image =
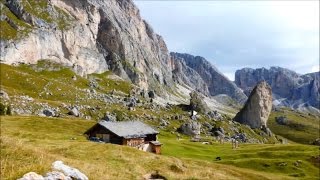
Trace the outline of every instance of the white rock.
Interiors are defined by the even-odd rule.
[[[17,180],[44,180],[44,177],[34,172],[30,172],[26,174],[21,178]]]
[[[63,172],[66,176],[68,176],[74,179],[81,180],[88,180],[88,178],[85,174],[81,173],[78,169],[74,168],[71,167],[66,165],[61,161],[56,161],[52,164],[52,168],[55,170]]]
[[[54,171],[47,173],[45,178],[44,176],[44,180],[72,180],[72,178],[68,176],[66,176],[62,173],[58,171]]]

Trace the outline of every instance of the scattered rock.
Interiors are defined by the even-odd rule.
[[[279,166],[284,167],[282,166],[287,166],[287,163],[285,162],[281,162],[277,164]]]
[[[23,176],[22,178],[18,179],[19,180],[44,180],[44,177],[43,176],[38,174],[34,172],[30,172],[24,175]]]
[[[194,121],[190,121],[190,122],[182,124],[178,129],[178,132],[188,135],[194,136],[198,136],[200,135],[201,125],[200,123]]]
[[[135,107],[137,104],[138,99],[134,97],[131,97],[129,100],[128,107]]]
[[[216,111],[211,111],[207,113],[207,116],[212,119],[219,120],[223,120],[223,119],[222,115],[215,110]]]
[[[46,116],[50,117],[54,117],[55,116],[55,112],[53,110],[49,109],[45,109],[41,112]]]
[[[54,171],[47,173],[45,178],[43,179],[46,180],[72,180],[72,178],[65,175],[61,172],[57,171]]]
[[[245,105],[241,110],[235,117],[234,120],[242,124],[246,124],[250,126],[252,128],[260,128],[264,125],[265,126],[267,125],[267,121],[271,111],[272,107],[272,94],[271,87],[265,81],[261,81],[260,83],[256,85],[256,86],[251,93]]]
[[[167,180],[167,178],[162,175],[161,176],[157,170],[156,172],[149,174],[147,174],[143,176],[144,180]]]
[[[74,168],[71,167],[66,165],[61,161],[56,161],[52,164],[52,168],[55,170],[63,172],[65,175],[71,177],[72,179],[87,180],[88,180],[88,178],[85,174],[81,173],[78,169]]]
[[[45,177],[34,172],[30,172],[24,175],[22,178],[18,179],[19,180],[88,180],[88,177],[82,173],[77,169],[70,167],[62,163],[64,162],[61,161],[56,161],[52,164],[52,168],[55,170],[47,173]]]
[[[74,75],[73,77],[72,75],[72,80],[76,81],[77,79],[78,78]]]
[[[302,161],[300,160],[295,161],[293,164],[293,165],[297,167],[300,167],[302,163]]]
[[[160,124],[158,125],[165,127],[169,125],[170,123],[170,122],[163,119],[160,119]]]
[[[5,92],[6,91],[0,90],[0,98],[3,98],[5,100],[10,100],[10,99],[9,95]]]
[[[245,133],[238,133],[230,137],[232,138],[239,141],[243,142],[247,142],[247,137]]]
[[[73,115],[74,116],[79,117],[80,114],[78,109],[75,107],[73,107],[68,113],[69,115]]]
[[[117,121],[116,115],[111,114],[108,112],[104,115],[106,116],[102,118],[102,120],[114,122]]]
[[[275,117],[276,122],[280,125],[287,125],[288,124],[288,120],[286,116],[278,116],[280,117]]]
[[[320,138],[316,139],[316,140],[312,142],[312,145],[315,145],[320,146]]]
[[[210,130],[213,128],[211,124],[207,122],[205,122],[203,123],[204,127],[208,128]]]
[[[272,136],[272,134],[271,130],[264,125],[262,125],[261,130],[264,132],[270,137]]]

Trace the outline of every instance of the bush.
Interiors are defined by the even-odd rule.
[[[124,117],[125,116],[123,112],[119,110],[114,110],[113,113],[116,114],[116,120],[119,121],[124,121],[125,120]]]
[[[7,109],[6,114],[8,115],[12,115],[11,106],[8,106]]]
[[[0,115],[6,115],[6,106],[4,104],[0,103]]]

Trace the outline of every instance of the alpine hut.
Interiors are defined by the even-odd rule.
[[[139,121],[126,121],[114,122],[102,120],[96,124],[85,132],[84,134],[88,136],[86,137],[91,140],[96,140],[101,141],[106,143],[110,143],[124,145],[134,147],[144,151],[153,152],[157,154],[161,154],[161,143],[157,139],[157,135],[159,132],[155,130],[151,127]]]

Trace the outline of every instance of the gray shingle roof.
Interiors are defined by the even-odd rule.
[[[113,122],[101,120],[102,121],[98,122],[101,126],[103,126],[115,134],[121,137],[127,138],[144,137],[145,137],[146,134],[156,134],[160,133],[149,126],[139,121],[129,121]]]

